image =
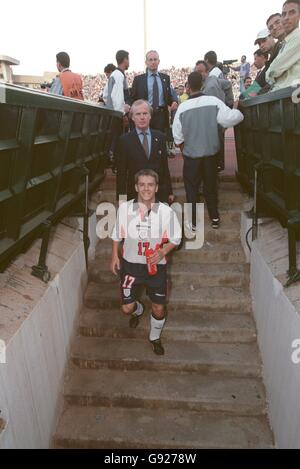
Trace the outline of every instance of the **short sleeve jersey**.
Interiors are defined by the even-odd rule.
[[[115,241],[120,242],[124,240],[122,252],[122,256],[127,262],[139,264],[146,264],[147,262],[145,253],[147,249],[151,249],[155,250],[170,242],[177,246],[180,244],[182,234],[180,225],[176,213],[168,206],[159,202],[154,204],[151,210],[144,210],[137,202],[132,200],[121,205],[118,211],[117,218],[111,237]],[[160,264],[166,264],[165,258],[160,261]]]

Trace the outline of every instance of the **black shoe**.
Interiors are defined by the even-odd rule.
[[[154,341],[150,341],[153,347],[153,350],[156,355],[163,356],[165,353],[165,351],[161,343],[160,339]]]
[[[132,315],[129,321],[129,327],[132,329],[136,329],[138,327],[139,323],[140,317],[135,315]]]
[[[220,225],[220,218],[216,219],[213,219],[211,223],[212,228],[215,229],[219,229]]]

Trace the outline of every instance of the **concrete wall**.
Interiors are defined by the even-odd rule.
[[[83,294],[87,283],[84,252],[80,224],[73,219],[69,219],[58,225],[52,238],[47,261],[48,267],[54,279],[47,285],[30,275],[32,265],[37,262],[40,242],[36,242],[29,251],[19,257],[0,277],[0,338],[6,342],[6,364],[0,364],[0,416],[6,423],[5,429],[0,432],[0,448],[45,448],[49,446],[60,410],[60,396],[71,340],[75,330],[77,317],[82,305]],[[96,216],[90,218],[90,232],[95,233]],[[92,236],[92,252],[96,237]]]
[[[257,325],[259,345],[263,362],[264,381],[266,386],[269,405],[269,417],[278,448],[300,448],[300,364],[294,364],[292,358],[293,350],[292,345],[295,340],[300,339],[300,282],[286,290],[283,286],[286,281],[286,273],[288,269],[288,255],[287,232],[277,222],[269,220],[259,226],[259,239],[252,244],[251,263],[251,286],[253,298],[255,320]],[[298,265],[300,268],[300,245],[298,251]]]

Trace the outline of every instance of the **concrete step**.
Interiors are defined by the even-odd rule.
[[[246,259],[245,254],[240,243],[221,244],[206,242],[200,250],[188,250],[183,247],[180,249],[173,252],[169,257],[170,263],[203,264],[219,264],[223,263],[230,264],[246,264]],[[106,260],[108,266],[111,254],[112,242],[109,238],[104,240],[100,240],[96,248],[96,259],[102,262]]]
[[[186,310],[202,312],[247,313],[251,311],[251,300],[250,295],[247,289],[227,287],[197,287],[191,286],[187,289],[185,286],[178,286],[171,289],[169,296],[168,311],[184,311]],[[97,283],[90,282],[86,291],[84,299],[84,305],[89,308],[94,309],[105,309],[118,308],[120,304],[120,292],[118,283],[109,286],[103,285],[101,289]],[[140,298],[148,304],[146,296],[144,292]]]
[[[188,265],[179,263],[177,264],[171,264],[169,268],[169,275],[172,285],[176,286],[185,285],[189,287],[195,287],[196,289],[200,287],[213,287],[217,286],[222,287],[234,287],[243,288],[249,286],[249,277],[250,269],[248,264],[217,264],[213,265],[209,264],[192,264]]]
[[[256,344],[234,344],[204,343],[177,341],[164,341],[166,355],[158,358],[153,352],[152,347],[148,340],[134,339],[120,339],[85,337],[77,337],[72,348],[71,357],[73,364],[83,369],[102,369],[139,370],[210,373],[223,373],[228,376],[243,377],[260,377],[261,373],[259,356]]]
[[[226,378],[222,375],[208,376],[202,376],[196,373],[184,373],[180,374],[137,370],[124,373],[117,370],[84,370],[72,369],[67,377],[64,388],[64,396],[68,404],[80,406],[96,406],[156,409],[170,409],[189,410],[201,412],[224,412],[234,415],[248,415],[257,416],[266,414],[266,405],[264,388],[260,381],[253,379]]]
[[[174,264],[179,263],[193,264],[197,263],[219,264],[223,263],[230,264],[235,264],[246,263],[246,258],[241,243],[221,244],[205,242],[204,246],[198,250],[185,249],[184,247],[179,250],[174,251],[170,256],[170,262]]]
[[[234,314],[206,313],[199,314],[194,312],[185,311],[184,313],[180,312],[173,312],[169,316],[163,332],[163,337],[165,340],[192,341],[199,341],[209,343],[252,343],[256,341],[256,330],[254,322],[251,316]],[[88,337],[123,338],[142,338],[146,339],[149,335],[150,325],[150,314],[148,309],[140,319],[140,323],[137,329],[133,329],[129,328],[129,318],[122,314],[119,309],[105,311],[95,310],[84,308],[80,316],[79,327],[79,331],[80,335]]]
[[[65,410],[54,438],[54,448],[77,448],[134,449],[167,449],[176,448],[180,449],[255,448],[273,448],[272,436],[265,417],[248,417],[230,416],[219,413],[204,413],[182,410],[133,409],[71,406]]]
[[[245,264],[217,264],[213,265],[207,264],[192,264],[188,265],[179,263],[177,264],[171,264],[169,268],[169,278],[173,286],[185,285],[189,287],[193,285],[195,287],[206,286],[211,287],[215,286],[238,287],[245,287],[249,285],[249,265]],[[98,284],[106,283],[110,284],[116,282],[116,277],[111,273],[110,269],[109,262],[102,262],[98,260],[89,263],[89,280]]]

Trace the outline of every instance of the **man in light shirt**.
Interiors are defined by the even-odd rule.
[[[272,87],[272,91],[288,87],[300,83],[300,32],[299,28],[300,14],[300,0],[288,0],[283,4],[282,17],[282,22],[286,36],[282,43],[282,47],[278,55],[271,65],[266,76],[267,80]]]
[[[192,220],[187,221],[188,229],[192,232],[198,231],[196,212],[200,183],[203,179],[203,191],[213,229],[218,229],[220,225],[218,206],[217,171],[218,155],[220,148],[219,126],[229,128],[239,124],[244,118],[241,112],[236,109],[230,109],[218,98],[211,96],[205,96],[201,91],[203,83],[202,74],[194,72],[187,77],[191,93],[189,99],[180,105],[175,117],[173,127],[173,133],[175,144],[181,147],[184,160],[183,175],[187,202],[192,204]]]
[[[130,99],[127,79],[125,73],[129,67],[129,53],[124,50],[119,50],[116,54],[117,67],[111,74],[109,78],[107,88],[105,91],[105,102],[106,106],[123,114],[123,120],[115,120],[112,129],[113,138],[110,152],[110,157],[112,164],[112,170],[116,174],[115,156],[114,154],[118,140],[124,131],[124,127],[128,121],[127,115],[130,110]]]
[[[275,45],[271,51],[270,52],[270,63],[272,63],[278,55],[282,46],[282,42],[284,39],[286,34],[282,22],[280,13],[276,13],[271,15],[268,19],[266,23],[268,29],[273,39],[277,41]]]
[[[118,65],[117,69],[113,71],[109,78],[108,84],[107,97],[107,106],[115,110],[123,113],[124,115],[128,113],[130,109],[129,102],[129,93],[127,80],[125,74],[129,67],[129,53],[123,50],[117,51],[116,57],[117,65]]]
[[[270,33],[273,38],[281,43],[285,37],[285,30],[283,26],[280,13],[276,13],[271,15],[270,16],[267,20],[266,24],[268,29]]]

